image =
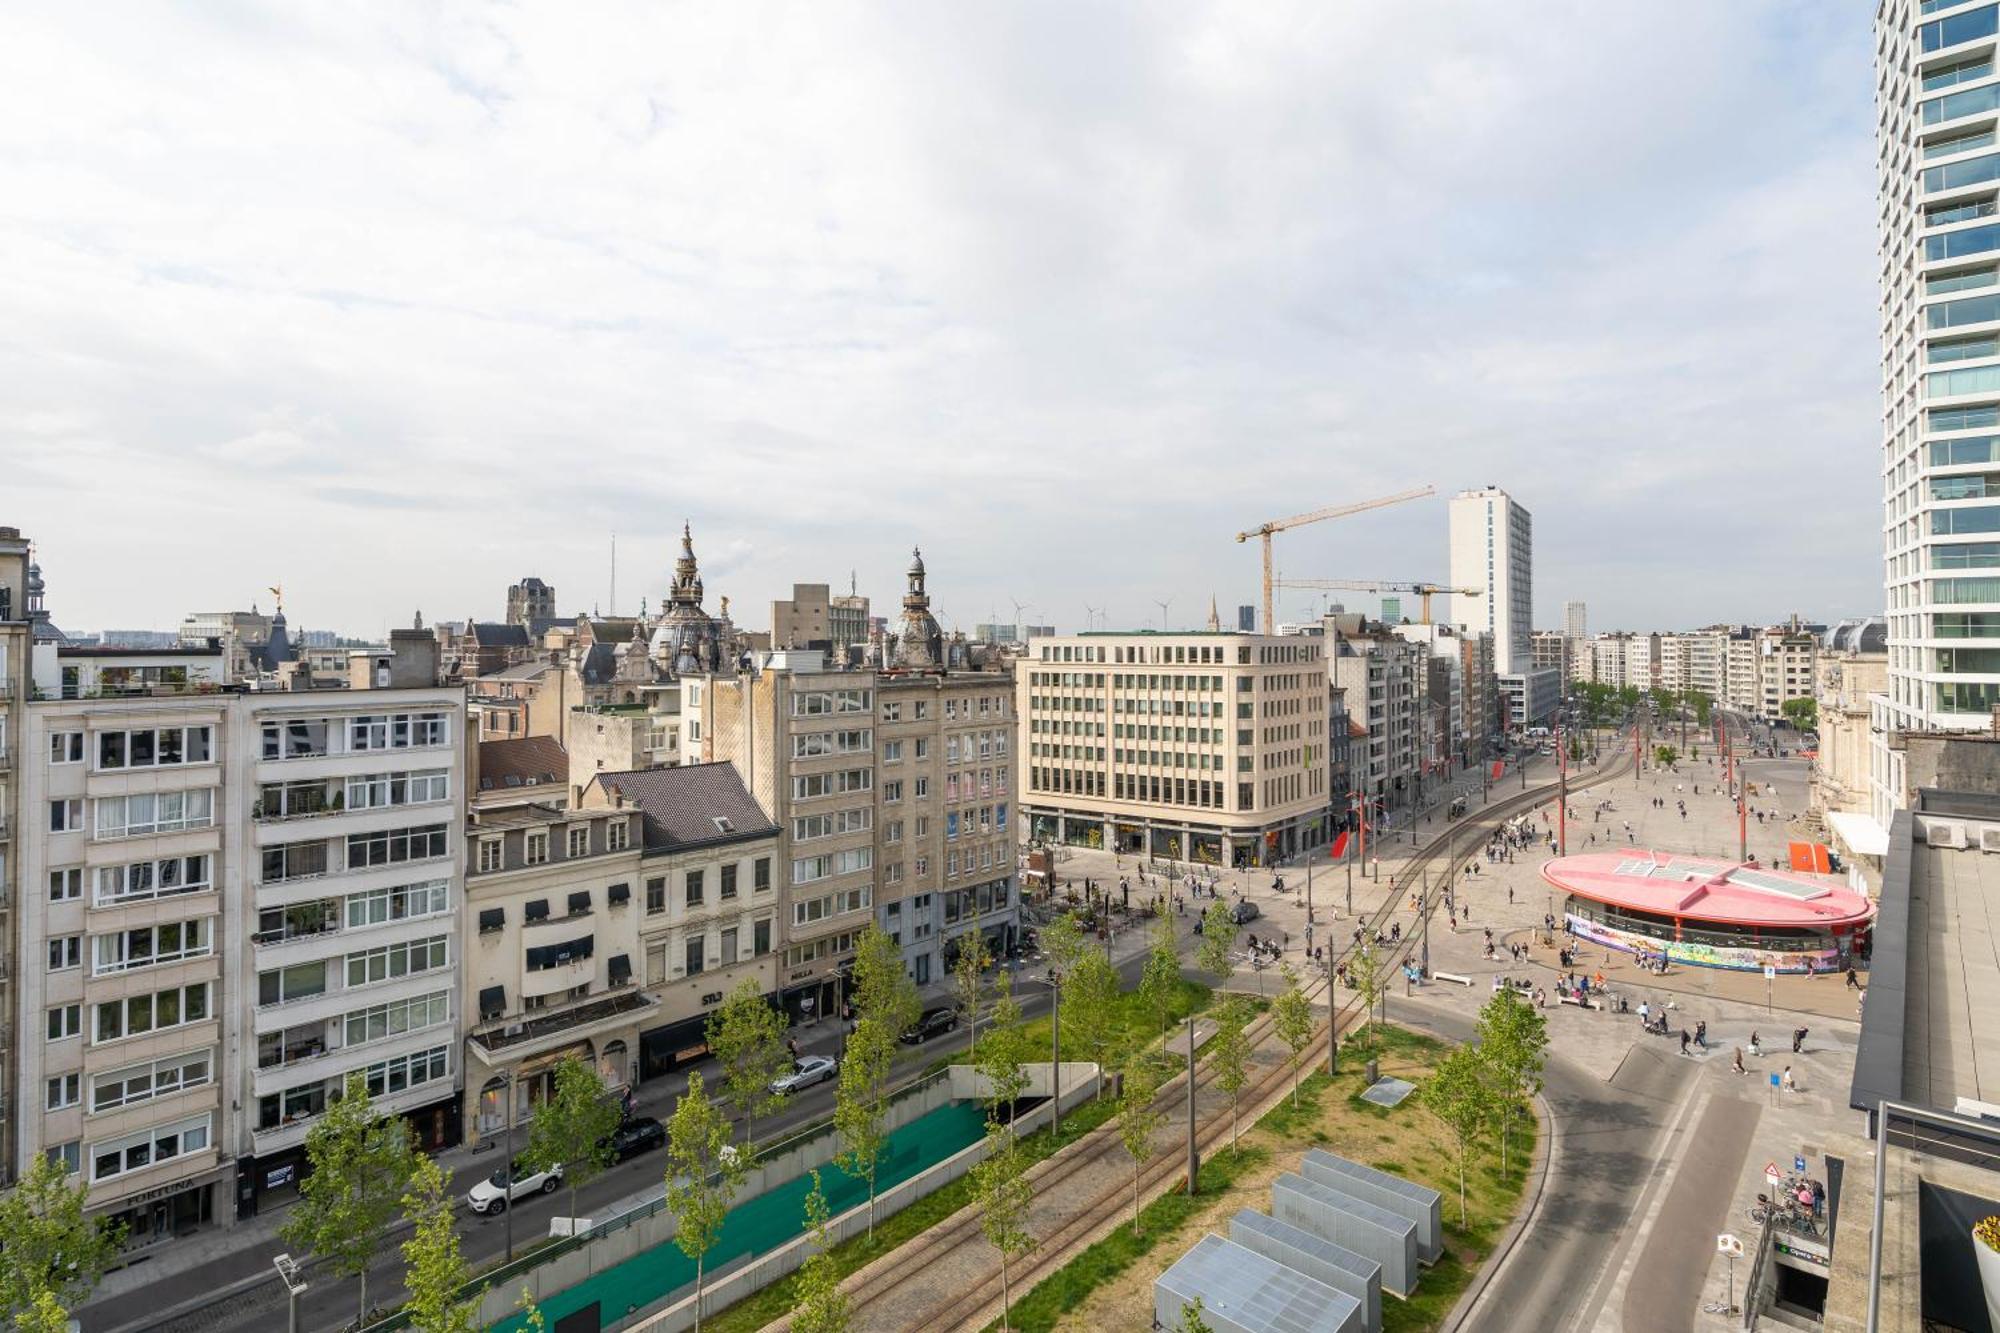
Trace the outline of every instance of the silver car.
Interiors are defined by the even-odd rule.
[[[789,1095],[833,1078],[837,1070],[837,1063],[832,1057],[814,1054],[804,1056],[797,1061],[793,1070],[774,1079],[768,1089],[775,1095]]]

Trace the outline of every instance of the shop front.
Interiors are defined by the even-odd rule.
[[[224,1176],[212,1173],[194,1181],[181,1181],[163,1185],[121,1202],[114,1210],[95,1215],[123,1227],[122,1251],[126,1255],[151,1249],[213,1225],[217,1216],[217,1197],[224,1187]]]
[[[311,1172],[302,1133],[296,1140],[258,1155],[241,1159],[236,1170],[237,1212],[239,1218],[253,1216],[263,1209],[296,1199],[301,1181]],[[410,1128],[413,1144],[428,1154],[456,1146],[464,1135],[462,1109],[457,1094],[449,1091],[444,1098],[400,1113]]]

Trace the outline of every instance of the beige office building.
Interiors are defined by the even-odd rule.
[[[1262,864],[1323,838],[1329,825],[1327,722],[1329,686],[1322,641],[1313,637],[1189,631],[1138,631],[1038,638],[1016,672],[1018,751],[1023,777],[1022,814],[1031,839],[1218,864]]]

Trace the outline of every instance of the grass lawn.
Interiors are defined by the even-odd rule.
[[[838,1274],[845,1277],[955,1213],[972,1201],[972,1180],[964,1176],[894,1214],[878,1218],[872,1243],[864,1236],[856,1236],[831,1250]],[[798,1300],[796,1273],[703,1321],[703,1327],[719,1333],[751,1333],[789,1312]],[[1158,1034],[1158,1017],[1143,1008],[1135,991],[1121,993],[1110,1024],[1105,1059],[1108,1068],[1115,1069]],[[1107,1096],[1065,1112],[1059,1142],[1045,1129],[1020,1141],[1030,1165],[1039,1162],[1113,1117],[1117,1104]],[[1183,980],[1172,1010],[1175,1022],[1207,1007],[1212,995],[1207,986]],[[1045,1052],[1050,1042],[1049,1022],[1044,1019],[1027,1025],[1031,1050]],[[962,1054],[937,1061],[933,1069],[966,1059]],[[839,1171],[835,1164],[820,1169]],[[1082,1058],[1065,1051],[1066,1058]]]
[[[1252,1126],[1245,1124],[1238,1151],[1224,1147],[1203,1164],[1203,1195],[1193,1200],[1172,1192],[1142,1210],[1143,1234],[1135,1239],[1126,1225],[1032,1288],[1015,1306],[1011,1326],[1024,1330],[1088,1330],[1130,1326],[1151,1314],[1153,1280],[1208,1231],[1227,1235],[1229,1218],[1244,1207],[1268,1212],[1270,1182],[1280,1173],[1295,1169],[1304,1149],[1316,1146],[1428,1185],[1444,1194],[1445,1255],[1422,1275],[1416,1293],[1407,1302],[1384,1293],[1384,1328],[1392,1333],[1422,1333],[1441,1325],[1519,1205],[1536,1128],[1532,1119],[1517,1121],[1505,1174],[1500,1169],[1498,1143],[1491,1139],[1474,1149],[1467,1169],[1467,1224],[1459,1223],[1457,1163],[1450,1134],[1411,1097],[1393,1111],[1361,1100],[1364,1062],[1373,1055],[1381,1073],[1420,1082],[1449,1046],[1428,1036],[1378,1024],[1372,1048],[1358,1040],[1342,1045],[1340,1074],[1315,1073],[1302,1080],[1296,1110],[1289,1095]]]

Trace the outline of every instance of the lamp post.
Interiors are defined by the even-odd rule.
[[[1056,968],[1052,965],[1048,970],[1047,976],[1051,989],[1051,1018],[1053,1107],[1052,1138],[1059,1141],[1061,1112],[1060,1099],[1060,1059],[1059,1028],[1060,977]]]
[[[1199,1162],[1196,1141],[1194,1089],[1195,1085],[1195,1044],[1193,1015],[1186,1017],[1187,1053],[1187,1195],[1192,1198],[1197,1192]]]
[[[288,1333],[299,1333],[299,1299],[308,1289],[309,1284],[303,1281],[301,1264],[286,1252],[274,1257],[273,1263],[288,1292]]]
[[[504,1113],[506,1120],[506,1155],[502,1170],[503,1184],[502,1212],[505,1228],[505,1261],[512,1262],[514,1250],[512,1191],[514,1164],[514,1138],[516,1118],[516,1070],[509,1068],[503,1072],[504,1094]]]

